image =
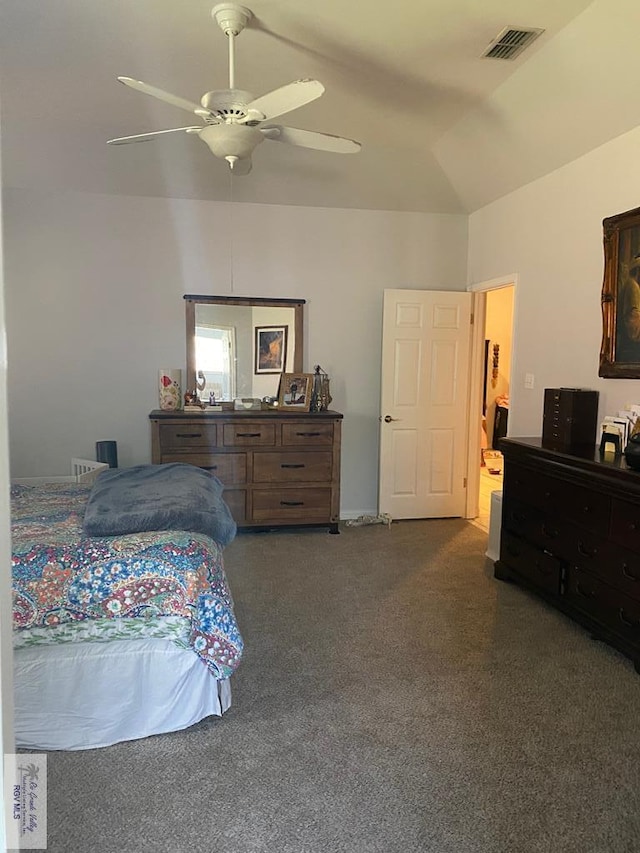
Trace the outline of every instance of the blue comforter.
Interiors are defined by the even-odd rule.
[[[115,536],[145,531],[180,530],[202,533],[208,535],[223,547],[230,543],[236,534],[236,524],[222,496],[223,486],[217,478],[204,470],[183,462],[159,465],[142,465],[129,468],[105,470],[96,480],[91,491],[84,516],[84,531],[89,536]]]

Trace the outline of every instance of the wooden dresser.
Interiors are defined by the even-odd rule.
[[[594,636],[611,644],[630,657],[640,673],[640,473],[629,470],[622,456],[614,461],[601,461],[597,448],[582,456],[542,448],[540,438],[502,439],[500,447],[504,454],[503,507],[500,558],[495,565],[495,576],[500,579],[518,581],[587,627]]]
[[[186,413],[155,410],[150,415],[152,434],[152,462],[156,464],[176,462],[189,463],[213,472],[225,486],[224,497],[239,527],[261,527],[327,524],[333,534],[338,532],[340,497],[340,459],[342,414],[331,411],[309,414],[282,413],[277,411],[237,411]]]

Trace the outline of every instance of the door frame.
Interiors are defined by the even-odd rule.
[[[516,328],[518,289],[518,274],[514,273],[496,278],[471,284],[466,289],[473,294],[472,308],[474,320],[472,329],[468,419],[469,433],[467,467],[467,492],[465,518],[475,518],[478,514],[480,478],[480,467],[479,463],[481,446],[482,400],[484,362],[484,349],[486,314],[486,292],[510,286],[514,286],[514,296],[512,330],[512,341],[516,339]],[[514,372],[513,345],[512,354],[510,384],[510,395]],[[509,434],[509,421],[507,431]]]

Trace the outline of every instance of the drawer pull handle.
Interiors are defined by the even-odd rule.
[[[579,579],[576,583],[576,593],[580,596],[584,598],[593,598],[595,594],[593,590],[589,592],[584,592],[580,585]]]
[[[552,529],[543,524],[542,529],[542,534],[548,538],[555,538],[559,535],[559,531],[556,529]]]
[[[636,582],[639,578],[630,572],[626,563],[622,563],[622,573],[624,577],[632,581]]]
[[[179,438],[198,438],[202,437],[202,433],[176,433],[176,437]]]
[[[638,526],[637,523],[632,521],[628,525],[628,529],[631,531],[636,531]]]
[[[261,435],[260,431],[256,433],[237,433],[238,437],[257,438],[261,436]]]
[[[319,432],[297,432],[296,435],[302,437],[318,437],[322,434]]]
[[[592,507],[588,505],[587,505],[583,507],[583,513],[591,513],[592,511]]]
[[[213,465],[211,466],[203,466],[205,470],[212,471],[217,470],[218,466],[217,465]]]
[[[580,555],[584,557],[592,559],[596,556],[598,548],[589,549],[584,545],[582,541],[579,541],[578,544],[577,549]]]
[[[304,506],[304,502],[302,501],[280,501],[280,505],[283,506],[293,507],[298,506]]]
[[[635,623],[631,620],[628,620],[625,616],[624,609],[620,607],[619,612],[619,618],[622,623],[626,626],[630,628],[635,627]]]
[[[304,468],[306,464],[302,463],[281,463],[281,468],[286,469],[297,469]]]
[[[511,515],[513,521],[521,523],[525,521],[526,521],[526,516],[523,512],[514,511]]]

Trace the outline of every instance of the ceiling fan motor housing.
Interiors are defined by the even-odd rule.
[[[240,159],[245,159],[250,157],[253,151],[264,139],[263,134],[256,128],[240,124],[219,124],[206,126],[199,133],[200,138],[206,143],[215,156],[221,158],[236,157]]]
[[[236,119],[243,118],[247,113],[247,105],[254,100],[254,96],[249,92],[237,89],[230,89],[226,90],[216,90],[205,93],[201,99],[201,103],[204,109],[223,120],[228,119]]]

